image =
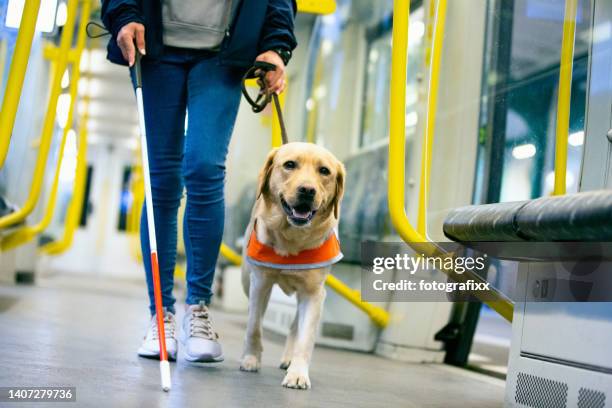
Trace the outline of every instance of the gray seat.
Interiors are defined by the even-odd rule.
[[[528,241],[541,242],[564,241],[602,241],[612,241],[612,189],[559,196],[547,197],[526,201],[469,206],[457,208],[450,212],[445,220],[443,228],[445,234],[449,239],[460,242],[505,241]]]

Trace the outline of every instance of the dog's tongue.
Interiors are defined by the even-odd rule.
[[[312,211],[308,210],[309,211],[301,211],[297,210],[294,208],[292,208],[292,215],[296,218],[306,219],[311,215]]]

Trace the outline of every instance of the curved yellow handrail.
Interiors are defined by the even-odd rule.
[[[51,242],[40,247],[40,252],[50,255],[57,255],[63,252],[69,248],[73,242],[74,234],[79,224],[82,215],[84,194],[85,192],[87,177],[87,112],[80,119],[77,160],[77,164],[72,197],[66,214],[64,232],[62,238],[56,241]],[[85,105],[89,104],[86,100]]]
[[[242,264],[242,256],[237,252],[224,243],[222,241],[220,248],[220,254],[230,262],[233,264],[238,266]]]
[[[51,85],[51,89],[41,135],[38,155],[33,174],[29,194],[25,202],[21,208],[14,212],[0,218],[0,229],[4,228],[21,221],[35,209],[42,187],[47,160],[52,140],[58,99],[61,92],[61,80],[68,63],[68,52],[70,48],[74,32],[77,10],[78,0],[68,0],[68,9],[67,20],[62,32],[60,41],[58,57],[56,62]]]
[[[336,8],[336,0],[298,0],[297,3],[298,8],[298,12],[304,13],[317,14],[331,14],[335,12]]]
[[[409,0],[395,0],[393,16],[391,80],[390,85],[390,128],[388,178],[388,198],[389,208],[392,224],[400,236],[416,253],[428,256],[451,256],[434,243],[429,241],[412,226],[406,214],[405,205],[405,110],[407,53],[409,13]],[[491,300],[483,301],[507,320],[512,322],[513,304],[501,293],[493,288],[488,295]],[[442,271],[448,274],[452,274],[455,279],[465,280],[469,279],[482,280],[479,276],[468,270],[460,275],[447,270]]]
[[[6,87],[0,112],[0,168],[3,166],[7,155],[13,130],[16,115],[18,108],[30,54],[32,42],[35,31],[41,0],[26,0],[24,7],[17,37]]]
[[[435,121],[436,119],[440,69],[446,19],[447,0],[438,0],[437,5],[437,12],[434,13],[435,19],[432,46],[429,65],[430,69],[429,78],[429,87],[427,95],[427,110],[426,123],[423,136],[423,146],[421,162],[421,174],[417,223],[417,230],[422,236],[427,237],[427,212],[430,182],[432,152],[433,148],[433,140],[435,132]],[[435,4],[433,0],[431,4]]]
[[[577,7],[578,0],[566,0],[565,4],[559,78],[557,107],[556,126],[555,165],[555,174],[553,195],[562,195],[566,193],[567,155],[568,147],[569,125],[571,94],[572,75],[574,51],[575,34]]]
[[[69,90],[70,98],[70,104],[67,117],[66,125],[63,132],[53,181],[46,208],[42,219],[37,224],[23,227],[1,238],[0,243],[0,250],[6,251],[28,242],[48,227],[53,218],[59,184],[59,178],[62,162],[64,149],[68,133],[72,126],[76,101],[78,94],[78,85],[80,77],[80,61],[87,39],[86,27],[89,20],[91,5],[90,1],[84,1],[81,10],[81,15],[74,58],[71,62],[72,68],[72,77]]]

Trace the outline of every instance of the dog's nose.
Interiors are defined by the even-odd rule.
[[[316,192],[315,188],[311,186],[304,185],[299,187],[298,188],[298,195],[300,198],[311,199],[315,196]]]

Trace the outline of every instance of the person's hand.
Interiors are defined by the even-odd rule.
[[[131,22],[122,27],[117,36],[117,43],[122,53],[124,58],[128,63],[131,68],[135,61],[135,42],[141,55],[145,55],[145,26],[136,22]]]
[[[285,89],[285,65],[282,59],[276,52],[272,51],[266,51],[258,56],[255,61],[261,61],[273,64],[276,66],[276,70],[267,72],[265,79],[268,89],[272,92],[279,94]]]

